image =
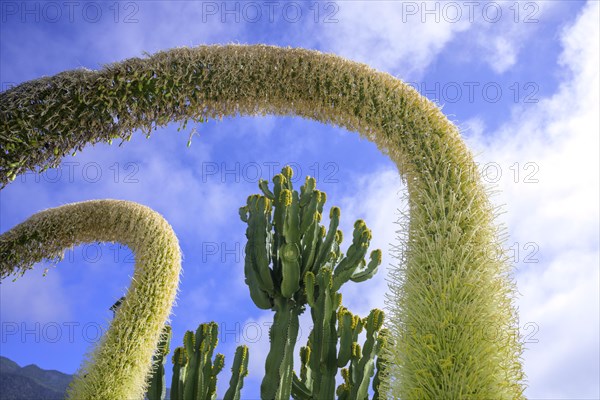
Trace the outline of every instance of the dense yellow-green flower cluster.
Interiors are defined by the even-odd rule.
[[[76,245],[93,242],[118,242],[128,246],[135,254],[135,271],[127,294],[108,330],[82,367],[70,388],[70,397],[74,399],[112,399],[117,400],[143,398],[153,355],[176,296],[181,266],[181,255],[178,241],[171,227],[161,215],[144,206],[129,201],[111,200],[96,200],[64,205],[39,212],[0,236],[0,278],[4,278],[14,273],[21,274],[43,259],[60,259],[64,250]]]
[[[472,157],[457,129],[436,106],[408,85],[390,75],[339,57],[308,50],[263,46],[224,45],[174,49],[109,65],[98,71],[76,70],[25,83],[0,94],[0,180],[5,185],[19,173],[57,164],[63,156],[92,143],[120,138],[127,139],[138,128],[150,135],[152,129],[172,121],[199,121],[226,116],[268,114],[301,116],[356,131],[373,142],[394,161],[408,186],[410,222],[406,225],[407,237],[401,248],[401,263],[393,271],[389,297],[391,340],[396,345],[387,349],[392,360],[386,380],[391,396],[406,398],[478,398],[522,398],[524,378],[520,359],[522,352],[514,304],[515,289],[510,277],[510,265],[501,246],[500,233],[494,222],[496,215]]]

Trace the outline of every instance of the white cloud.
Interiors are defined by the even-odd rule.
[[[463,3],[463,17],[470,18],[470,29],[456,37],[465,45],[461,50],[461,57],[470,62],[475,62],[481,58],[495,73],[502,74],[518,64],[518,57],[526,42],[533,40],[540,34],[539,29],[541,24],[562,8],[561,2],[545,1],[531,1],[518,3],[508,0],[481,3],[477,2],[470,3]]]
[[[496,73],[501,73],[505,71],[516,63],[517,55],[517,51],[513,43],[510,43],[505,37],[497,37],[492,42],[493,51],[488,57],[489,63]]]
[[[497,132],[483,137],[476,122],[466,140],[472,149],[483,152],[478,159],[482,164],[498,163],[504,176],[498,183],[501,193],[493,202],[506,205],[501,221],[508,226],[510,234],[509,246],[516,242],[521,251],[517,282],[522,296],[519,300],[521,327],[529,321],[539,327],[538,343],[530,343],[524,357],[529,386],[525,394],[531,398],[595,398],[599,396],[597,381],[599,370],[598,358],[599,354],[598,272],[599,258],[598,235],[599,136],[598,111],[600,105],[598,89],[599,81],[597,2],[588,2],[575,23],[562,32],[561,39],[564,49],[559,63],[566,69],[565,80],[553,96],[541,99],[535,106],[515,108],[510,119]],[[528,254],[524,246],[532,242],[539,248],[538,263],[525,263],[522,257]],[[528,177],[540,182],[523,182]]]
[[[394,74],[405,80],[418,79],[443,51],[451,47],[452,59],[467,62],[483,60],[494,72],[501,74],[517,64],[519,53],[526,41],[531,39],[538,31],[540,21],[556,12],[561,6],[559,2],[535,1],[518,4],[507,0],[491,2],[395,2],[391,1],[371,2],[365,1],[337,2],[336,22],[313,27],[315,34],[313,40],[322,51],[328,51]],[[451,45],[461,42],[459,47]]]
[[[399,204],[403,198],[405,187],[401,182],[399,174],[391,162],[389,166],[368,175],[357,176],[351,185],[357,189],[358,196],[350,196],[342,198],[339,204],[341,211],[340,229],[344,232],[344,240],[342,247],[345,251],[350,245],[352,240],[353,224],[358,219],[363,219],[373,235],[367,255],[367,262],[370,252],[376,249],[382,249],[382,262],[376,275],[369,280],[361,283],[348,282],[342,287],[343,303],[350,311],[362,317],[366,317],[373,308],[385,309],[385,294],[387,290],[387,274],[392,265],[397,265],[397,260],[392,256],[391,247],[397,245],[397,232],[400,228],[396,222],[400,215],[399,210]]]
[[[427,17],[421,8],[426,3],[408,2],[383,2],[353,1],[351,2],[337,2],[338,12],[335,17],[338,22],[319,26],[318,34],[315,38],[321,50],[330,51],[358,62],[366,63],[374,68],[392,73],[401,73],[404,79],[417,78],[456,33],[468,29],[468,21],[449,22],[438,15],[439,23],[434,23],[435,15]],[[415,11],[411,6],[417,6]],[[429,24],[425,18],[429,18]]]
[[[40,264],[24,276],[19,278],[14,282],[7,278],[0,287],[0,299],[2,318],[3,323],[25,323],[28,329],[33,327],[35,323],[43,324],[68,320],[73,314],[68,296],[62,289],[63,284],[59,274],[49,273],[44,277],[42,273],[46,266]]]

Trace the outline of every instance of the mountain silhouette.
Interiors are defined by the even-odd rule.
[[[54,370],[44,370],[33,364],[21,368],[16,362],[0,355],[0,400],[64,400],[66,395],[66,391],[74,375],[67,374]],[[170,389],[167,387],[166,400],[168,400],[170,395]]]
[[[64,400],[66,390],[73,377],[73,376],[54,370],[44,370],[33,364],[21,368],[17,363],[5,357],[0,356],[0,400]]]

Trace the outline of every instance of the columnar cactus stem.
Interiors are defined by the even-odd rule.
[[[173,367],[173,371],[171,387],[170,398],[173,400],[179,400],[183,398],[185,379],[186,381],[186,371],[187,359],[186,352],[184,347],[178,347],[174,350],[174,354],[172,359]]]
[[[374,377],[372,386],[374,393],[373,400],[386,400],[385,393],[382,393],[381,391],[383,384],[382,384],[386,376],[389,362],[390,361],[386,359],[386,355],[380,352],[377,357],[375,364],[376,372]],[[380,341],[379,345],[381,350],[388,345],[393,346],[393,343],[389,343],[389,329],[381,329],[378,336],[378,340]]]
[[[356,131],[373,142],[395,162],[408,187],[410,221],[401,265],[393,270],[390,288],[390,331],[396,345],[389,350],[390,396],[406,398],[436,398],[458,397],[518,399],[523,397],[524,377],[520,358],[523,349],[519,336],[514,299],[516,292],[510,276],[511,266],[494,220],[497,213],[490,203],[472,156],[462,140],[458,129],[445,117],[437,106],[423,97],[413,88],[388,74],[375,71],[368,66],[314,51],[257,45],[253,46],[226,45],[175,49],[158,53],[145,59],[136,58],[110,65],[99,71],[71,71],[25,83],[0,93],[0,182],[4,185],[24,171],[57,165],[62,157],[90,143],[109,142],[115,138],[128,139],[137,128],[147,133],[172,121],[203,120],[226,116],[268,114],[301,116]],[[258,272],[252,285],[262,285],[252,297],[260,308],[271,308],[264,290],[269,290],[268,277]],[[483,332],[490,323],[504,334],[491,338]],[[310,257],[311,245],[301,251]],[[272,239],[279,250],[278,236]]]
[[[249,352],[247,346],[237,346],[232,369],[232,374],[229,388],[225,394],[223,400],[242,400],[241,395],[241,390],[243,387],[244,377],[248,375],[248,370]]]
[[[213,354],[218,342],[218,326],[215,322],[200,324],[195,333],[188,330],[184,335],[184,346],[175,348],[173,359],[173,371],[170,400],[215,400],[217,396],[217,378],[224,366],[225,359],[223,354],[217,353],[213,361]],[[232,374],[229,388],[224,396],[224,400],[239,400],[244,378],[249,373],[247,368],[249,358],[248,347],[243,345],[237,347],[232,368]],[[164,368],[158,370],[152,380],[164,381]],[[149,400],[164,399],[164,392],[160,395],[148,396]]]
[[[171,227],[159,214],[144,206],[129,201],[109,200],[97,200],[70,204],[42,211],[4,233],[0,237],[0,278],[5,278],[11,274],[22,274],[35,263],[45,259],[54,260],[62,258],[63,250],[79,244],[95,242],[119,242],[129,247],[135,254],[135,269],[132,281],[125,299],[118,309],[109,329],[79,372],[69,390],[70,397],[74,399],[142,399],[146,389],[146,380],[151,368],[151,361],[176,295],[181,265],[181,256],[178,241]]]
[[[152,374],[149,382],[149,386],[146,395],[149,400],[164,400],[166,396],[166,389],[165,370],[164,368],[167,357],[170,351],[169,345],[172,334],[171,326],[165,325],[163,333],[152,361]]]
[[[375,363],[375,358],[381,349],[384,342],[378,338],[378,334],[383,324],[383,312],[375,308],[363,322],[366,332],[366,340],[361,352],[353,352],[353,355],[349,372],[352,379],[352,387],[350,397],[352,399],[365,399],[368,395],[368,388],[370,380],[374,373]]]
[[[326,199],[326,193],[316,190],[316,180],[308,176],[299,193],[293,189],[291,168],[287,166],[273,178],[274,188],[270,190],[266,181],[259,181],[259,187],[265,196],[253,195],[248,197],[247,205],[240,208],[240,218],[248,224],[246,235],[248,239],[245,257],[246,282],[249,287],[251,296],[259,308],[271,308],[275,311],[274,322],[270,330],[270,348],[265,365],[265,376],[261,385],[261,398],[266,399],[288,400],[291,394],[299,398],[330,399],[335,395],[335,379],[338,368],[336,356],[337,333],[336,328],[336,311],[341,305],[340,287],[349,280],[363,281],[372,277],[381,261],[381,250],[373,251],[368,266],[364,260],[372,234],[361,219],[355,222],[353,241],[345,257],[340,250],[343,235],[337,230],[341,210],[337,207],[331,207],[329,233],[319,224]],[[302,369],[302,381],[294,380],[293,367],[293,353],[299,328],[299,316],[305,309],[306,304],[310,304],[314,325],[309,340],[312,344],[306,347]],[[309,369],[311,378],[309,382],[306,374]]]
[[[213,353],[218,343],[218,327],[216,323],[212,322],[199,325],[195,334],[191,331],[187,331],[184,336],[184,347],[187,361],[183,391],[181,399],[188,400],[207,400],[216,398],[216,392],[217,376],[224,366],[224,356],[220,353],[216,355],[213,361]]]
[[[291,394],[293,371],[293,354],[299,330],[299,310],[292,301],[281,297],[276,297],[274,307],[275,313],[273,323],[270,329],[270,350],[267,356],[265,364],[265,374],[261,386],[261,399],[272,399],[289,400]]]

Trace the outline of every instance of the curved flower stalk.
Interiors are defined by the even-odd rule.
[[[21,274],[43,259],[56,260],[61,258],[64,250],[76,245],[93,242],[118,242],[128,246],[135,254],[135,271],[127,294],[108,330],[79,371],[69,390],[70,397],[74,399],[112,399],[117,400],[143,398],[154,352],[176,296],[181,265],[181,255],[178,241],[168,222],[159,214],[147,207],[129,201],[111,200],[96,200],[69,204],[39,212],[0,236],[0,279],[13,274]]]
[[[494,219],[497,213],[490,203],[472,156],[462,140],[458,129],[447,119],[436,105],[420,95],[415,89],[388,74],[375,71],[368,66],[314,51],[258,45],[253,46],[227,45],[175,49],[158,53],[144,59],[136,58],[109,65],[98,71],[76,70],[24,83],[0,94],[0,178],[3,185],[24,171],[56,165],[64,155],[83,148],[87,143],[108,142],[116,138],[127,140],[137,128],[149,134],[152,129],[172,121],[199,121],[226,116],[268,114],[301,116],[356,131],[373,142],[395,162],[408,187],[410,219],[400,265],[393,271],[390,289],[390,337],[396,346],[387,348],[391,364],[388,370],[389,396],[408,398],[522,398],[524,377],[520,359],[522,352],[513,300],[516,292],[510,277],[510,267]],[[503,332],[494,336],[484,334],[491,331]]]

